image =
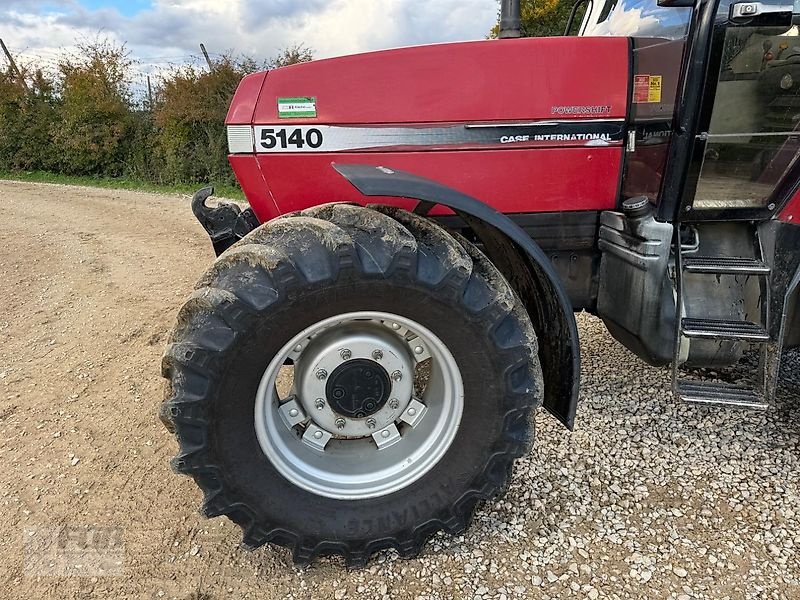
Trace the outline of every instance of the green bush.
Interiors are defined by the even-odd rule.
[[[60,153],[61,172],[71,175],[99,175],[118,176],[124,174],[125,152],[128,146],[127,137],[131,130],[131,106],[127,83],[131,63],[124,48],[105,42],[99,42],[81,47],[79,56],[62,59],[59,65],[61,80],[59,118],[54,130],[54,142]]]
[[[227,142],[224,122],[231,99],[242,77],[259,69],[272,68],[311,60],[314,52],[302,46],[289,47],[272,59],[260,64],[250,58],[223,57],[209,69],[185,66],[166,74],[156,85],[152,103],[135,103],[131,93],[132,60],[124,47],[103,39],[78,46],[78,53],[59,60],[57,76],[50,80],[38,70],[22,67],[22,79],[9,70],[0,73],[0,171],[44,171],[73,176],[122,177],[158,184],[196,184],[237,185],[227,160]]]

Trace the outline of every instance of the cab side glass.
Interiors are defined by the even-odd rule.
[[[723,52],[705,154],[693,208],[763,208],[777,184],[800,155],[800,39],[797,23],[787,27],[729,26],[725,28]]]

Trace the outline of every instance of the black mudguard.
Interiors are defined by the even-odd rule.
[[[433,181],[410,174],[382,167],[334,164],[334,168],[365,196],[374,196],[408,198],[421,201],[415,212],[425,214],[435,205],[440,204],[451,209],[466,222],[482,242],[490,258],[513,284],[525,302],[539,339],[540,357],[545,379],[544,407],[568,428],[573,430],[579,394],[580,352],[577,325],[569,298],[550,260],[534,240],[506,216],[483,202]]]

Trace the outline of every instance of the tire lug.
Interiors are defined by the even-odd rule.
[[[316,373],[316,375],[317,379],[322,380],[326,379],[328,375],[327,371],[323,369],[319,369]]]
[[[400,407],[399,406],[399,402],[396,398],[392,398],[389,402],[390,408],[394,409],[395,410]]]
[[[376,426],[376,420],[373,418],[371,417],[366,420],[366,422],[367,426],[371,429],[375,428]]]
[[[392,372],[391,377],[394,381],[398,381],[398,382],[402,380],[402,375],[401,371],[397,370],[396,370]]]
[[[315,406],[317,410],[321,410],[325,407],[325,403],[324,399],[318,397],[315,401]]]
[[[383,354],[382,350],[378,349],[377,349],[372,352],[372,358],[377,361],[381,360],[383,358]]]
[[[340,417],[336,419],[335,423],[338,429],[340,429],[340,430],[344,428],[346,424],[346,420],[344,418]]]
[[[342,360],[346,361],[350,359],[352,356],[352,352],[348,349],[342,349],[340,352],[340,356]]]

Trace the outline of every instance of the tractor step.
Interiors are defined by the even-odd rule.
[[[707,319],[685,318],[681,320],[681,331],[684,336],[691,338],[714,339],[731,339],[758,342],[765,342],[770,340],[769,334],[763,326],[752,322],[742,321]]]
[[[750,275],[769,275],[772,269],[766,264],[759,260],[751,258],[731,257],[685,257],[683,260],[683,267],[685,271],[696,273],[719,274]]]
[[[769,406],[755,390],[731,384],[719,383],[698,382],[683,380],[678,382],[678,394],[681,400],[688,403],[711,406],[719,406],[758,410],[766,410]]]

